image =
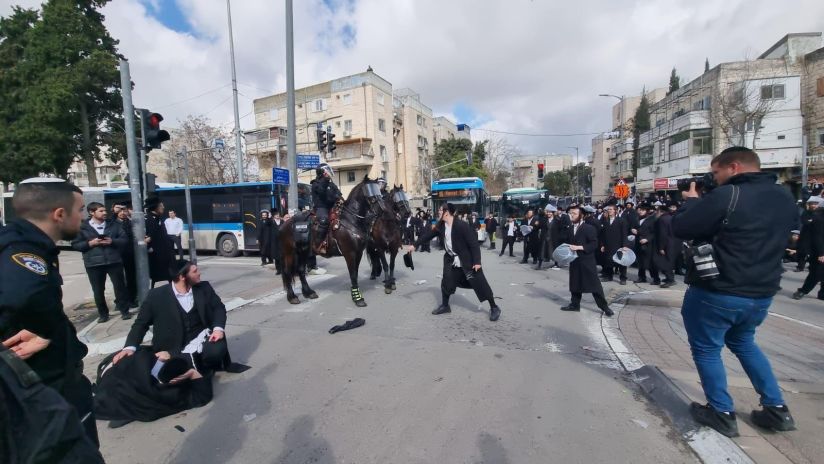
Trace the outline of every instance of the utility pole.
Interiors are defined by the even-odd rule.
[[[194,235],[194,231],[192,213],[192,206],[190,188],[189,166],[188,157],[188,150],[185,145],[182,149],[181,154],[184,160],[185,195],[187,220],[188,230],[187,234],[188,238],[188,243],[189,259],[192,263],[197,264],[196,245]]]
[[[227,11],[229,34],[231,62],[233,97],[234,114],[235,124],[234,130],[236,141],[236,149],[237,163],[236,167],[238,174],[238,183],[244,182],[243,159],[242,142],[240,126],[240,122],[238,104],[238,95],[233,38],[230,0],[227,0]]]
[[[575,157],[575,171],[576,175],[575,186],[575,195],[578,196],[580,188],[580,178],[579,155],[579,147],[575,146],[575,147],[570,146],[566,148],[570,148],[575,149],[576,154]]]
[[[298,179],[296,151],[296,126],[295,103],[294,62],[293,23],[293,0],[285,0],[286,60],[287,102],[287,164],[290,174],[290,180],[288,194],[288,201],[290,208],[297,209],[299,206],[297,183]]]
[[[802,171],[801,184],[802,188],[807,186],[808,180],[807,152],[808,150],[808,137],[805,133],[802,137],[802,148],[801,167]]]
[[[134,210],[132,221],[133,233],[136,238],[135,245],[135,252],[136,274],[138,289],[138,300],[141,304],[150,288],[147,244],[145,240],[145,214],[143,208],[143,200],[140,188],[140,168],[141,162],[138,158],[134,129],[134,110],[132,101],[130,71],[128,62],[120,59],[121,88],[123,103],[123,111],[126,137],[127,159],[129,172],[133,174],[129,178],[131,198]]]

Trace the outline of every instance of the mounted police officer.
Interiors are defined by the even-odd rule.
[[[329,217],[329,211],[339,202],[343,200],[342,193],[332,180],[334,173],[332,167],[325,163],[320,163],[316,169],[316,178],[311,183],[311,187],[313,202],[318,223],[318,236],[321,240],[317,253],[321,255],[325,255],[328,241]]]
[[[47,178],[35,178],[21,182],[15,191],[12,202],[17,218],[0,230],[0,331],[0,339],[5,347],[26,362],[44,384],[55,389],[77,412],[87,436],[94,444],[98,444],[97,433],[92,406],[92,391],[90,382],[83,374],[83,359],[89,350],[78,338],[75,328],[63,311],[61,286],[63,281],[59,272],[57,240],[72,240],[79,232],[84,209],[82,193],[79,188],[61,179]]]

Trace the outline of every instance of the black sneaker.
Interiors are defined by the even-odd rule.
[[[796,430],[794,420],[786,406],[764,406],[761,411],[753,410],[751,414],[751,419],[754,424],[762,428],[774,431],[787,431]]]
[[[659,285],[662,288],[668,288],[673,286],[676,285],[675,281],[665,281]]]
[[[650,282],[649,281],[650,285],[660,286],[661,285],[661,281],[659,280],[655,280]]]
[[[805,295],[804,293],[800,291],[797,291],[792,294],[792,299],[797,300],[798,300],[802,299]]]
[[[580,307],[578,306],[574,306],[571,304],[569,304],[569,305],[561,307],[560,310],[563,311],[567,311],[578,312],[580,311]]]
[[[645,279],[638,279],[633,282],[637,284],[643,283],[647,283],[647,280]]]
[[[728,437],[735,437],[739,436],[735,412],[723,413],[717,411],[708,404],[704,405],[694,402],[690,406],[690,412],[694,420],[700,424],[710,427],[722,434]]]
[[[603,312],[604,316],[608,317],[612,317],[614,314],[614,313],[611,309],[607,307],[607,308],[603,310]]]
[[[625,279],[620,279],[619,284],[621,285],[625,285],[627,284],[627,280]]]
[[[490,321],[497,321],[499,318],[501,313],[501,309],[497,306],[493,306],[490,310]]]
[[[432,312],[433,315],[438,315],[451,312],[451,309],[449,305],[442,305],[440,306],[434,310]]]

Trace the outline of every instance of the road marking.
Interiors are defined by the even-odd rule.
[[[771,312],[768,314],[790,321],[812,328],[819,330],[824,330],[824,327],[823,327],[807,322],[788,316],[773,312]]]
[[[615,314],[612,318],[601,317],[600,324],[602,333],[606,339],[608,345],[626,371],[630,372],[645,366],[642,360],[630,349],[626,345],[621,334],[618,319],[620,313],[627,304],[623,303],[615,310]]]

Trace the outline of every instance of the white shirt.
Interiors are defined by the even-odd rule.
[[[106,224],[105,222],[101,222],[101,223],[96,222],[94,218],[90,218],[92,219],[89,219],[89,225],[96,230],[99,235],[103,235],[105,231]]]
[[[612,225],[615,219],[615,217],[609,219],[609,224]]]
[[[452,246],[452,236],[451,238],[452,226],[445,223],[445,231],[444,236],[445,238],[444,243],[447,253],[454,257],[453,262],[453,267],[460,267],[461,263],[459,257],[454,252]]]
[[[183,228],[183,222],[181,218],[173,218],[175,219],[169,218],[165,219],[164,224],[168,235],[175,236],[181,235]]]
[[[584,222],[582,221],[578,223],[573,225],[573,238],[577,233],[579,226]]]
[[[511,237],[515,235],[515,224],[514,222],[510,222],[508,225],[508,229],[507,236],[509,236]]]
[[[179,304],[187,314],[192,310],[194,304],[193,293],[191,288],[185,293],[180,293],[175,285],[172,285],[172,288],[175,295]]]

